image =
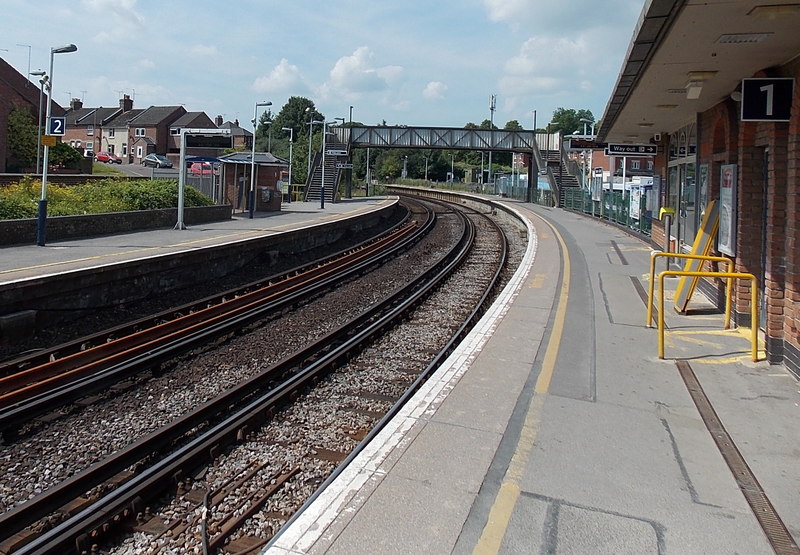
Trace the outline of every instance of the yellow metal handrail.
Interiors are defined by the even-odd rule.
[[[751,283],[751,342],[752,358],[753,362],[758,362],[758,351],[757,347],[758,339],[758,288],[757,279],[753,274],[745,273],[723,272],[702,272],[680,271],[664,271],[658,275],[659,285],[659,316],[658,320],[659,340],[659,359],[664,359],[664,292],[663,281],[666,276],[709,277],[715,277],[731,279],[750,279]]]
[[[727,264],[728,270],[730,273],[733,261],[725,257],[675,253],[656,251],[651,251],[649,288],[646,326],[651,327],[653,315],[652,314],[655,277],[655,262],[658,257],[694,259],[708,261],[723,262]],[[732,289],[733,279],[728,279],[726,291],[725,324],[725,330],[730,328]]]

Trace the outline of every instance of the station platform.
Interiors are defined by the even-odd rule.
[[[664,314],[666,324],[665,359],[658,359],[658,331],[645,325],[651,246],[610,225],[568,211],[508,202],[529,220],[533,238],[520,270],[468,339],[379,436],[326,488],[284,527],[264,551],[272,555],[338,553],[475,553],[796,553],[800,530],[800,385],[786,369],[766,363],[762,345],[757,363],[752,361],[749,330],[723,330],[723,320],[696,291],[686,316],[676,313],[668,301]],[[672,300],[677,280],[667,280],[664,294]]]
[[[723,330],[723,319],[695,292],[687,317],[671,309],[676,280],[667,280],[665,359],[658,359],[658,331],[646,325],[646,296],[651,246],[616,227],[567,211],[501,199],[528,221],[531,240],[520,269],[469,337],[376,439],[323,491],[316,495],[264,549],[273,555],[336,553],[800,553],[800,384],[785,368],[768,364],[761,349],[758,363],[751,360],[748,330]],[[383,208],[392,198],[367,198],[327,205],[324,210],[310,203],[290,203],[280,212],[256,215],[236,214],[232,220],[178,230],[166,229],[36,245],[0,248],[0,287],[59,273],[262,237]]]
[[[281,211],[269,212],[256,212],[251,220],[247,212],[235,212],[231,220],[194,225],[182,230],[168,228],[49,242],[43,248],[35,244],[0,247],[0,285],[16,280],[45,277],[53,274],[140,259],[163,254],[172,254],[277,234],[302,227],[313,228],[314,225],[348,218],[380,209],[394,200],[374,197],[361,199],[350,199],[335,203],[328,203],[322,210],[318,203],[304,202],[283,203]]]

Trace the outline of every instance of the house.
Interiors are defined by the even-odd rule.
[[[131,162],[129,132],[130,122],[143,112],[143,109],[136,109],[132,107],[132,102],[129,96],[127,94],[119,101],[122,108],[121,112],[105,124],[102,131],[102,141],[108,151],[116,154],[127,162]]]
[[[19,170],[34,169],[17,167],[20,163],[14,160],[8,144],[8,122],[11,112],[15,109],[24,109],[30,111],[34,122],[38,122],[38,115],[40,111],[43,125],[46,112],[46,96],[44,105],[40,105],[40,88],[20,73],[0,57],[0,173],[4,173],[10,169]],[[64,115],[64,109],[55,102],[51,104],[51,115],[59,117]]]
[[[232,148],[236,150],[248,150],[252,149],[252,140],[253,134],[239,125],[238,119],[233,122],[223,122],[223,119],[221,115],[217,115],[215,119],[216,128],[225,129],[231,129]]]
[[[95,108],[84,107],[79,99],[73,98],[66,113],[66,123],[65,134],[62,140],[88,156],[90,156],[99,151],[113,152],[103,140],[105,125],[122,112],[123,108],[123,100],[120,100],[120,106],[108,108],[101,107]]]
[[[130,162],[139,163],[146,155],[151,153],[166,154],[170,144],[170,129],[173,123],[187,112],[183,106],[151,106],[142,111],[128,122],[127,136],[129,148],[128,158]],[[173,156],[173,162],[177,162],[177,157]]]

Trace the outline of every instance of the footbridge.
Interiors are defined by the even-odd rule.
[[[451,149],[470,150],[526,152],[532,152],[535,145],[535,135],[533,131],[472,128],[420,127],[399,126],[395,127],[361,126],[335,127],[329,128],[336,136],[339,142],[348,144],[353,148],[392,148]]]
[[[541,140],[548,135],[528,130],[510,130],[470,128],[396,126],[333,126],[328,128],[329,137],[324,158],[320,152],[316,155],[306,184],[305,193],[306,200],[319,200],[323,191],[328,202],[334,202],[343,170],[351,166],[353,150],[357,148],[405,148],[511,152],[532,154],[535,163],[529,166],[529,183],[536,183],[531,174],[542,169],[546,171],[553,190],[557,191],[561,186],[550,167],[555,157],[557,166],[562,164],[559,150],[541,152],[538,146],[537,134]]]

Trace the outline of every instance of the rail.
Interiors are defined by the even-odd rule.
[[[732,260],[725,257],[664,252],[660,251],[652,251],[650,264],[649,285],[647,319],[646,323],[647,327],[651,327],[653,317],[652,313],[655,277],[655,271],[656,259],[660,257],[672,258],[695,259],[697,260],[722,262],[726,263],[729,271],[731,270]],[[726,291],[725,329],[730,329],[730,324],[732,289],[732,279],[728,279]]]
[[[751,352],[753,362],[758,362],[758,351],[757,347],[758,339],[758,289],[757,278],[752,274],[747,273],[725,272],[698,272],[678,270],[668,270],[659,274],[659,304],[658,308],[659,312],[658,322],[659,340],[658,346],[659,352],[659,359],[664,359],[664,294],[663,281],[665,277],[670,276],[701,277],[715,277],[733,279],[750,279],[751,283]]]

